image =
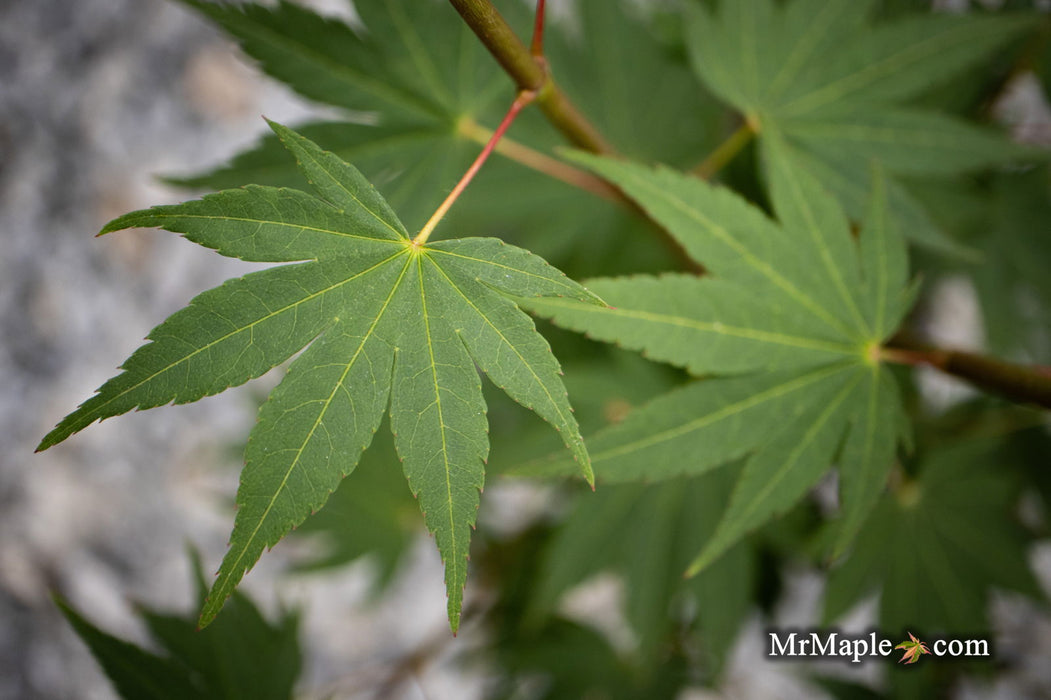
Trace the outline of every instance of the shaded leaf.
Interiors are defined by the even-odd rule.
[[[752,556],[746,544],[739,545],[718,563],[687,582],[681,574],[693,556],[714,531],[736,475],[736,470],[722,469],[698,478],[673,480],[654,486],[623,485],[609,486],[594,495],[578,499],[570,516],[557,532],[545,555],[533,603],[533,615],[554,612],[561,594],[595,574],[613,570],[624,578],[626,594],[626,615],[636,634],[643,668],[653,668],[655,658],[669,643],[668,639],[684,622],[686,606],[695,606],[696,629],[716,668],[720,665],[751,605]]]
[[[1040,589],[1029,567],[1026,550],[1029,538],[1014,519],[1013,512],[1018,496],[1017,482],[998,457],[996,441],[975,444],[972,440],[932,451],[920,466],[917,478],[900,483],[893,493],[884,495],[859,533],[854,548],[842,564],[829,573],[824,614],[827,621],[835,620],[863,596],[880,589],[880,628],[897,631],[909,627],[957,635],[988,632],[987,601],[991,587],[1011,589],[1041,599]]]
[[[153,699],[235,699],[286,700],[293,697],[293,687],[300,673],[302,662],[298,642],[298,614],[285,614],[275,623],[267,622],[249,598],[235,593],[230,604],[214,624],[204,630],[198,630],[196,615],[183,616],[146,609],[139,612],[152,636],[167,655],[159,656],[112,636],[96,627],[65,603],[58,601],[59,606],[84,642],[88,645],[121,696],[130,700]],[[199,560],[195,556],[193,561],[201,602],[206,590]]]

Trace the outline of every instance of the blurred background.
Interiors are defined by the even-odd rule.
[[[230,531],[243,443],[259,402],[280,377],[271,375],[197,404],[136,413],[103,423],[40,455],[31,454],[41,436],[109,377],[151,328],[199,292],[253,267],[220,257],[167,233],[151,230],[92,237],[105,222],[127,211],[186,199],[185,193],[161,184],[154,176],[195,173],[225,161],[266,131],[260,115],[288,123],[324,113],[258,72],[217,30],[181,6],[162,0],[0,0],[0,469],[0,700],[117,697],[102,672],[51,601],[55,592],[101,627],[138,644],[151,644],[135,606],[188,611],[195,605],[188,546],[200,552],[207,572],[217,569]],[[441,565],[434,547],[410,514],[402,540],[390,547],[406,552],[398,564],[377,557],[329,571],[286,573],[290,563],[312,556],[310,540],[285,541],[261,560],[242,586],[271,618],[290,607],[302,607],[303,697],[392,698],[482,698],[492,673],[485,665],[464,663],[463,652],[486,646],[485,631],[470,617],[456,640],[448,635]],[[1051,697],[1051,621],[1045,608],[1006,594],[994,601],[994,625],[1026,660],[991,686],[963,687],[958,697]],[[796,678],[798,667],[760,662],[764,641],[760,618],[753,616],[729,654],[722,692],[690,691],[684,698],[814,698],[815,688]],[[615,646],[632,644],[616,607],[622,592],[614,576],[593,579],[566,603],[571,613],[595,626]],[[818,618],[820,587],[812,572],[788,571],[772,619],[787,625],[811,625]],[[523,524],[549,504],[543,488],[493,482],[486,490],[482,509]],[[953,321],[938,332],[956,346],[969,344],[980,330],[978,308],[967,287],[940,290]],[[1051,589],[1051,547],[1035,546],[1031,556],[1045,591]],[[466,606],[485,609],[485,587],[473,571]],[[349,17],[348,2],[306,2],[321,11]],[[1046,121],[1046,104],[1022,100],[1022,114]],[[956,389],[931,380],[929,391],[950,401]]]

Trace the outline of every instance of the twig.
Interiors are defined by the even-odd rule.
[[[552,124],[575,146],[598,154],[614,154],[615,150],[591,123],[579,111],[558,87],[549,74],[546,61],[541,54],[536,55],[522,43],[506,21],[488,0],[449,0],[452,5],[522,91],[536,92],[536,102]],[[533,49],[542,51],[542,33],[543,3],[539,3],[537,15],[541,32],[534,32]]]
[[[929,366],[964,380],[981,389],[1022,403],[1029,403],[1051,410],[1051,367],[1020,365],[975,353],[922,346],[896,339],[895,345],[881,349],[880,356],[886,361],[915,366]]]

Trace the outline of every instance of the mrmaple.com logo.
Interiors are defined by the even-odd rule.
[[[776,630],[768,632],[769,646],[768,658],[836,658],[858,663],[865,660],[889,657],[897,651],[901,652],[900,663],[913,664],[925,655],[954,658],[967,657],[991,657],[989,640],[985,639],[936,639],[929,645],[907,631],[908,638],[898,643],[875,632],[861,635],[851,635],[832,630],[819,630],[799,631]]]

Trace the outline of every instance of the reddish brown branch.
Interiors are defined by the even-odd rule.
[[[1051,409],[1051,367],[1034,365],[1030,366],[1016,364],[975,353],[908,344],[898,339],[894,346],[883,348],[880,353],[882,358],[887,361],[916,366],[926,365],[963,380],[983,390],[1023,403],[1028,403]]]
[[[536,102],[548,119],[575,146],[595,153],[612,154],[615,150],[589,121],[577,109],[551,78],[542,54],[536,55],[523,44],[505,20],[488,0],[449,0],[452,5],[517,85],[520,91],[533,91],[537,93]],[[537,26],[542,28],[534,33],[533,49],[542,51],[543,2],[539,4]]]

